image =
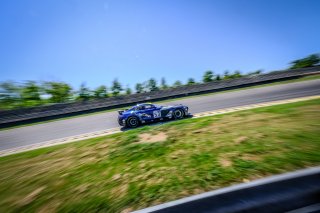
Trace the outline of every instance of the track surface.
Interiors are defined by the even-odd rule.
[[[271,101],[282,100],[291,98],[295,98],[313,95],[320,95],[320,80],[311,80],[302,82],[250,89],[243,90],[210,95],[206,96],[193,97],[186,99],[176,101],[168,102],[162,105],[181,104],[188,105],[191,113],[197,113],[221,109]],[[7,130],[0,131],[0,150],[4,150],[47,141],[91,132],[113,128],[119,126],[117,122],[117,112],[106,112],[82,117],[74,118],[29,126]]]

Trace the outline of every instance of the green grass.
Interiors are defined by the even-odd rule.
[[[217,116],[183,120],[172,122],[157,126],[146,126],[136,129],[103,137],[26,152],[0,158],[0,212],[124,212],[138,209],[195,194],[271,175],[313,166],[320,165],[320,99],[315,100],[255,109]]]
[[[205,94],[196,95],[192,95],[184,97],[176,98],[168,100],[160,101],[156,101],[152,103],[160,104],[164,104],[168,102],[177,101],[191,98],[205,96],[209,96],[214,94],[218,94],[237,91],[264,87],[277,85],[284,84],[299,82],[305,81],[312,80],[320,79],[320,75],[310,75],[312,76],[308,76],[296,79],[266,84],[237,89],[218,92],[214,92]],[[87,116],[91,116],[91,115],[103,113],[116,111],[124,108],[122,107],[123,108],[118,108],[106,110],[98,111],[100,112],[95,112],[79,115],[72,116],[61,118],[54,119],[46,121],[36,122],[27,124],[23,124],[15,126],[3,128],[0,128],[0,131],[5,130],[22,127],[34,125],[39,124],[47,123],[55,121],[70,119],[80,117]]]

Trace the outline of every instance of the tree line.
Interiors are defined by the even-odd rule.
[[[216,74],[213,71],[209,70],[203,74],[202,82],[196,82],[194,78],[188,78],[185,84],[179,80],[175,81],[172,85],[167,84],[165,77],[161,78],[159,85],[156,79],[152,78],[144,82],[135,84],[134,91],[127,85],[125,88],[117,79],[113,80],[110,87],[102,85],[92,90],[87,87],[85,83],[81,84],[79,89],[75,90],[68,84],[64,82],[44,82],[28,81],[22,84],[20,84],[10,81],[0,83],[0,109],[9,109],[38,106],[49,104],[63,103],[75,101],[82,101],[92,99],[106,98],[121,95],[129,95],[133,93],[142,93],[163,90],[170,88],[174,88],[185,85],[191,85],[238,78],[245,76],[256,75],[260,74],[263,70],[259,70],[245,74],[245,75],[238,71],[231,72],[225,71],[222,75]],[[320,64],[320,58],[318,54],[314,54],[307,57],[293,61],[289,69],[301,68],[314,66]]]

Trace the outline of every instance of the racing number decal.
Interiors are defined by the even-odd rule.
[[[153,110],[153,116],[154,118],[158,118],[161,117],[160,112],[159,110],[155,110],[154,112]]]

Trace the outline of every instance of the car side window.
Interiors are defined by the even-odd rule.
[[[140,106],[136,108],[138,109],[136,110],[145,110],[145,106]]]
[[[153,107],[153,105],[149,104],[147,105],[145,105],[145,109],[152,109]]]

